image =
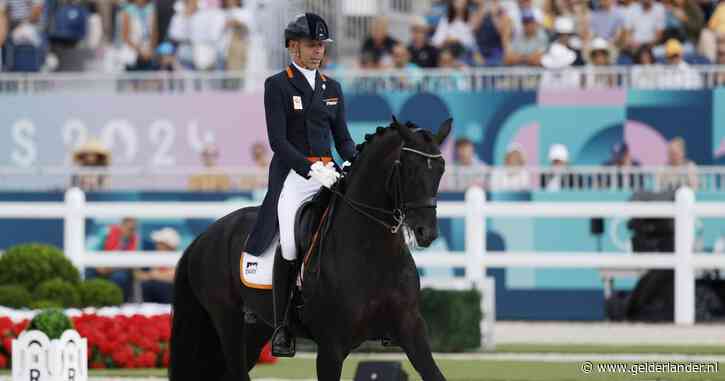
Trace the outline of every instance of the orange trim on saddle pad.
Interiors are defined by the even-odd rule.
[[[323,164],[328,164],[326,163],[332,162],[332,157],[307,157],[307,160],[312,163],[319,161],[323,162]]]
[[[240,271],[240,279],[242,283],[245,287],[256,289],[267,290],[272,290],[272,285],[266,285],[258,284],[251,282],[247,282],[244,277],[244,267],[243,263],[244,259],[244,255],[243,253],[240,257],[239,265]]]

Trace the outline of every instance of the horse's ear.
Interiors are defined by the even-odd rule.
[[[411,130],[407,125],[398,123],[397,126],[398,126],[398,130],[404,142],[411,142],[415,141],[414,134]]]
[[[443,122],[439,128],[434,138],[435,141],[439,146],[443,144],[443,143],[449,135],[452,128],[452,124],[453,118],[449,118]]]
[[[393,125],[397,126],[396,127],[401,125],[398,121],[394,114],[392,114],[391,117],[392,117]]]

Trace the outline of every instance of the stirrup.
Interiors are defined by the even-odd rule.
[[[271,345],[271,351],[273,356],[278,357],[294,357],[296,353],[296,340],[294,336],[289,332],[288,327],[283,325],[275,329],[275,330],[272,336]],[[279,333],[279,331],[287,328],[287,337],[289,346],[285,348],[278,348],[275,344],[275,339]]]

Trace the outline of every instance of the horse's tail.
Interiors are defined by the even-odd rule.
[[[189,275],[189,258],[198,242],[198,237],[185,251],[178,263],[174,283],[174,291],[170,348],[169,381],[195,381],[205,379],[204,375],[212,363],[221,357],[221,351],[216,331],[208,314],[194,293]]]

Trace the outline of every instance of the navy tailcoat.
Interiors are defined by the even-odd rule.
[[[332,138],[337,151],[344,160],[351,161],[355,154],[355,145],[349,133],[346,122],[343,93],[338,82],[317,72],[314,91],[299,69],[290,64],[286,70],[267,78],[265,82],[264,104],[268,136],[271,148],[274,154],[270,164],[268,189],[255,224],[245,245],[245,251],[253,255],[260,255],[272,242],[278,231],[277,205],[284,182],[291,169],[307,179],[311,164],[307,157],[318,157],[331,156]]]

